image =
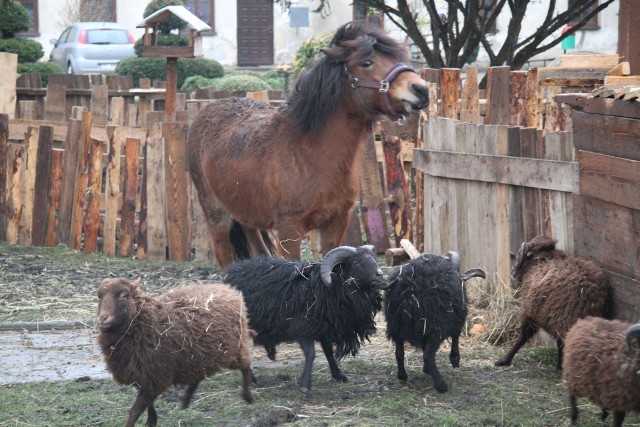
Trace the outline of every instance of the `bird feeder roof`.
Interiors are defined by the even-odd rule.
[[[137,25],[137,28],[144,28],[150,25],[159,23],[170,15],[174,15],[186,22],[188,27],[198,32],[205,31],[210,31],[211,27],[183,6],[177,6],[167,6],[150,15]]]

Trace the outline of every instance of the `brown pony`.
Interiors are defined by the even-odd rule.
[[[340,245],[358,190],[358,176],[356,161],[367,137],[371,135],[372,121],[383,114],[395,121],[407,113],[416,112],[428,105],[427,83],[417,76],[413,70],[401,64],[404,50],[401,45],[378,29],[351,22],[338,29],[324,55],[315,65],[301,76],[284,106],[275,108],[251,99],[230,98],[212,101],[199,112],[189,130],[187,141],[187,161],[213,240],[216,259],[223,269],[236,259],[270,253],[263,230],[273,230],[277,233],[276,250],[288,258],[299,258],[301,237],[309,231],[319,229],[322,254]]]

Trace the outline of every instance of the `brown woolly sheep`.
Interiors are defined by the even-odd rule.
[[[565,341],[565,355],[563,363],[563,380],[569,392],[570,408],[570,416],[573,424],[577,420],[578,412],[575,399],[582,396],[603,409],[602,420],[606,419],[609,410],[613,411],[614,416],[613,427],[620,427],[625,417],[626,411],[640,411],[640,344],[632,345],[632,340],[640,340],[640,324],[633,325],[616,320],[610,320],[594,317],[579,320],[567,333]]]
[[[519,349],[541,328],[556,338],[558,351],[557,369],[562,369],[563,339],[568,331],[578,319],[589,316],[608,317],[611,300],[610,287],[606,276],[594,262],[579,257],[567,256],[565,252],[556,248],[557,241],[543,236],[539,236],[522,244],[512,270],[512,276],[520,283],[521,305],[519,316],[521,331],[518,340],[505,356],[495,362],[495,366],[508,366]]]
[[[251,342],[246,309],[241,293],[225,285],[196,285],[174,289],[156,298],[143,294],[138,288],[140,278],[132,283],[124,278],[104,279],[98,289],[99,304],[97,313],[98,341],[108,368],[116,382],[127,385],[133,384],[139,389],[136,399],[131,408],[126,426],[132,427],[144,410],[148,411],[147,425],[153,426],[157,425],[157,414],[153,404],[156,397],[172,385],[187,385],[182,401],[183,409],[187,407],[200,381],[225,368],[242,370],[243,378],[242,398],[251,404],[253,400],[248,387],[251,375],[249,346]]]

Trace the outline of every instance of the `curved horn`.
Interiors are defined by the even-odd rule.
[[[523,242],[518,253],[518,258],[516,259],[516,263],[514,267],[514,270],[518,270],[523,266],[526,253],[528,249],[527,248],[527,243]]]
[[[640,323],[633,325],[630,327],[625,331],[626,339],[629,350],[633,349],[632,348],[632,344],[631,344],[634,339],[640,339]]]
[[[447,259],[453,264],[457,271],[461,270],[460,269],[460,257],[458,253],[454,251],[448,251],[443,257]]]
[[[460,277],[462,281],[466,281],[474,277],[482,277],[480,278],[486,279],[486,275],[484,271],[482,269],[476,268],[475,269],[471,269],[466,272],[462,275]]]
[[[332,271],[335,266],[341,263],[347,258],[356,253],[356,248],[349,246],[341,246],[333,249],[328,252],[325,256],[321,264],[320,270],[321,272],[321,277],[326,286],[330,286],[332,281],[331,276]]]
[[[371,252],[375,258],[377,255],[376,250],[374,245],[364,245],[360,247],[363,248]]]

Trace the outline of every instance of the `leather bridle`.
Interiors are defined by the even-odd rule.
[[[383,94],[383,97],[388,114],[394,121],[399,122],[403,121],[405,117],[396,113],[391,103],[388,93],[390,85],[402,72],[411,72],[416,73],[415,70],[401,63],[396,63],[386,74],[380,82],[365,81],[361,81],[356,77],[351,77],[351,87],[355,89],[362,87],[376,89]]]

